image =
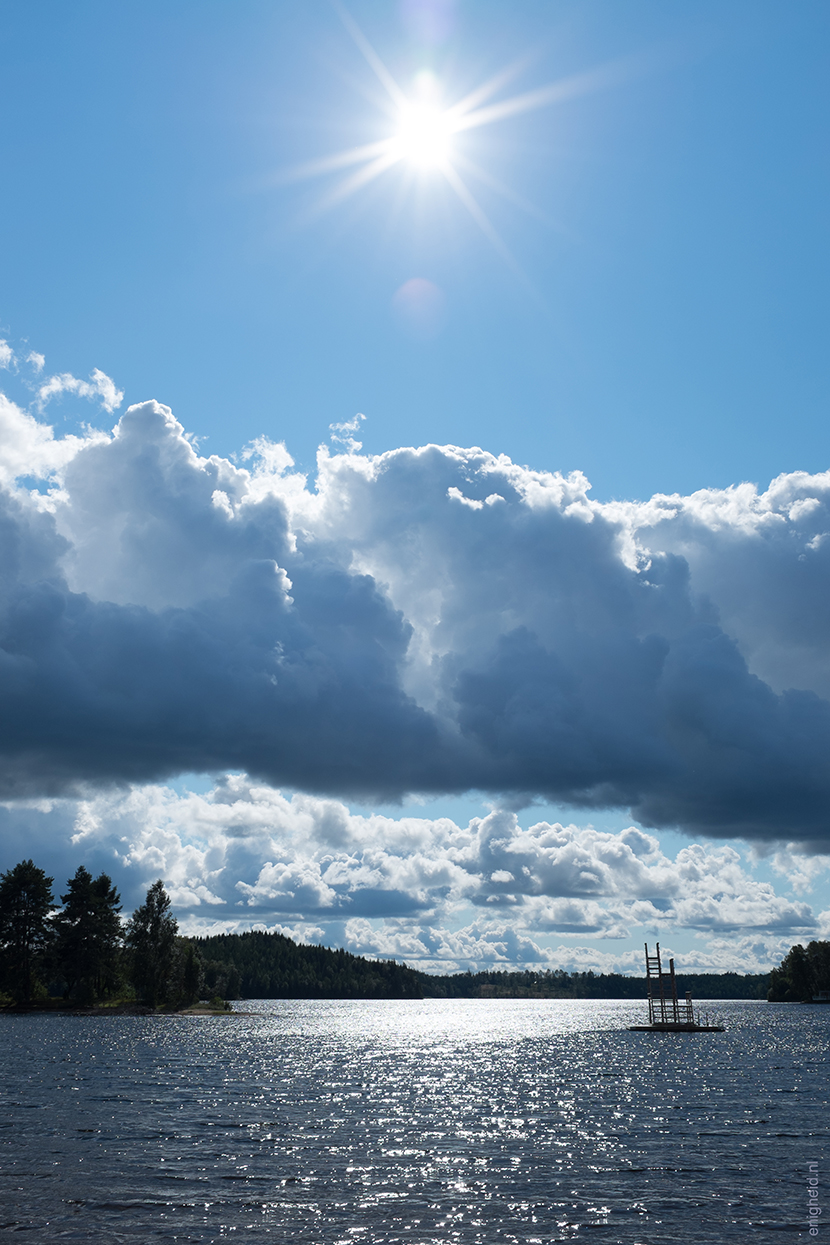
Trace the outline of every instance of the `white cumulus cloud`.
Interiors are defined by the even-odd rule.
[[[9,859],[48,852],[59,888],[80,864],[112,875],[130,910],[155,878],[164,878],[183,928],[192,932],[263,928],[293,931],[305,939],[440,969],[516,965],[641,971],[640,952],[630,947],[656,937],[665,945],[681,930],[701,940],[700,951],[682,956],[684,965],[766,971],[794,941],[821,936],[823,916],[758,879],[733,847],[692,844],[668,857],[655,838],[631,827],[610,834],[585,826],[522,822],[515,813],[498,809],[463,826],[450,820],[355,814],[339,801],[299,793],[287,794],[240,774],[223,776],[210,790],[196,794],[150,783],[76,799],[8,804],[0,813],[0,828]],[[729,939],[745,940],[745,951],[717,960]],[[580,951],[560,939],[579,939]]]
[[[286,448],[258,441],[240,464],[199,453],[169,409],[151,402],[128,408],[112,434],[66,439],[4,400],[0,414],[8,433],[0,445],[0,514],[5,550],[0,568],[0,757],[0,788],[10,797],[45,797],[93,786],[148,782],[186,771],[244,770],[270,785],[372,800],[479,789],[516,808],[536,796],[581,808],[620,807],[646,827],[679,827],[691,834],[821,846],[830,834],[830,642],[830,475],[780,477],[764,493],[751,486],[625,504],[593,502],[584,476],[527,469],[480,449],[429,446],[364,456],[346,427],[347,453],[322,450],[313,482],[296,473]],[[589,899],[623,868],[643,886],[651,874],[643,842],[606,848],[559,840],[553,828],[533,840],[489,841],[487,911],[532,894]],[[97,371],[90,382],[55,376],[43,383],[42,395],[72,390],[114,405],[121,395]],[[245,877],[247,904],[280,879]],[[25,482],[33,472],[52,477],[47,496]],[[442,862],[451,889],[464,855]],[[420,883],[401,877],[411,903]],[[315,894],[333,885],[319,874]]]

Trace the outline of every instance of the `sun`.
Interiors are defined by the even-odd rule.
[[[341,202],[395,166],[401,166],[419,175],[440,173],[486,236],[514,270],[518,266],[462,175],[462,171],[537,218],[540,214],[463,153],[455,139],[465,132],[604,88],[620,78],[620,68],[612,66],[582,73],[506,99],[490,102],[524,67],[525,61],[510,65],[448,107],[443,103],[443,86],[429,69],[415,75],[411,93],[406,94],[340,1],[332,0],[336,11],[387,94],[386,110],[392,121],[392,132],[384,139],[339,152],[285,171],[280,180],[298,180],[352,168],[321,202],[319,211]]]
[[[393,149],[400,158],[423,170],[441,168],[450,159],[452,127],[448,113],[430,102],[416,100],[407,103],[401,111],[398,129],[392,139]]]
[[[430,70],[422,70],[414,77],[412,97],[400,97],[397,106],[397,128],[391,139],[390,154],[422,171],[445,168],[452,155],[451,140],[455,127],[452,112],[441,106],[441,85]]]

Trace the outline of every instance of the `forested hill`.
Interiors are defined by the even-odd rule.
[[[229,934],[191,939],[205,963],[209,988],[216,988],[222,993],[222,978],[230,975],[228,969],[236,969],[234,998],[421,998],[423,993],[420,982],[422,975],[394,961],[370,961],[342,950],[298,944],[282,934],[253,931],[240,934]]]
[[[192,939],[205,966],[208,989],[221,992],[232,976],[234,998],[406,998],[437,997],[646,998],[646,979],[609,974],[520,971],[465,973],[434,975],[414,970],[393,961],[371,961],[344,951],[298,944],[280,933],[253,932]],[[679,992],[691,991],[694,999],[731,998],[765,998],[770,984],[769,974],[750,975],[730,974],[678,975]]]

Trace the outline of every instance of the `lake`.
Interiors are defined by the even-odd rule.
[[[725,1034],[630,1034],[625,1026],[644,1021],[643,1001],[427,1000],[423,1001],[259,1001],[234,1005],[243,1014],[224,1017],[89,1017],[26,1015],[0,1017],[2,1060],[0,1230],[43,1242],[269,1242],[451,1245],[569,1241],[638,1243],[808,1240],[807,1164],[818,1161],[821,1184],[826,1180],[830,1007],[704,1002],[700,1008],[726,1023]]]

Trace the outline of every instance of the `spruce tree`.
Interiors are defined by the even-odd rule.
[[[85,867],[80,866],[68,884],[68,892],[60,898],[65,906],[54,922],[57,933],[57,963],[67,984],[67,995],[85,1004],[91,1004],[111,991],[116,986],[118,975],[118,959],[122,935],[119,917],[121,899],[110,878],[104,872],[95,880]]]
[[[0,875],[0,962],[3,986],[18,1003],[30,1003],[37,978],[37,974],[50,938],[49,912],[53,904],[52,880],[29,859]]]
[[[126,942],[131,954],[131,976],[138,997],[149,1006],[154,1008],[168,1000],[174,963],[177,922],[169,911],[171,902],[160,879],[148,889],[145,903],[135,910],[127,926]]]

